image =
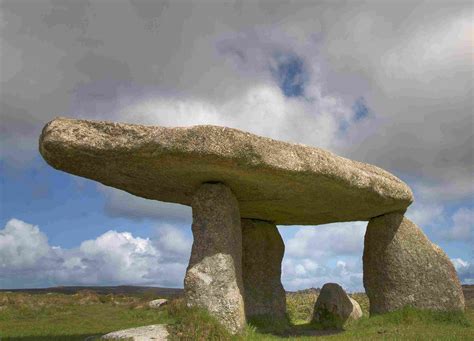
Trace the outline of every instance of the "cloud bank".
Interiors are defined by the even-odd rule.
[[[0,287],[4,288],[15,287],[27,287],[57,285],[114,285],[123,284],[148,285],[172,287],[181,287],[188,261],[192,242],[179,230],[171,226],[161,226],[153,239],[136,237],[128,232],[119,232],[110,230],[94,239],[83,241],[78,248],[66,249],[50,245],[45,234],[38,227],[16,219],[10,219],[0,233]]]
[[[167,223],[156,227],[154,236],[150,238],[135,237],[132,233],[110,230],[94,239],[83,241],[78,248],[66,249],[50,245],[46,235],[36,226],[17,219],[10,219],[0,233],[0,288],[26,287],[38,287],[60,285],[114,285],[125,284],[182,287],[185,272],[190,255],[192,240],[181,230]],[[286,248],[282,266],[282,282],[286,290],[295,290],[311,287],[319,287],[328,282],[337,282],[349,291],[364,291],[362,283],[362,261],[363,241],[366,225],[365,221],[346,224],[339,223],[313,227],[300,227],[294,235],[286,240]],[[453,262],[463,283],[474,283],[473,263],[456,257]],[[280,232],[293,227],[281,227]]]
[[[445,199],[465,197],[473,194],[472,176],[469,171],[473,164],[472,39],[472,11],[466,2],[351,2],[295,3],[259,1],[242,1],[206,4],[182,2],[115,1],[113,7],[105,1],[23,1],[2,1],[5,23],[2,35],[2,127],[2,157],[14,163],[28,161],[34,157],[40,127],[56,115],[167,125],[218,124],[239,128],[270,137],[324,147],[352,158],[377,164],[401,175],[418,179],[419,185],[434,196],[442,192]],[[365,109],[358,110],[362,99]]]
[[[111,285],[126,284],[182,287],[185,270],[189,259],[192,241],[181,230],[169,225],[158,226],[154,238],[139,238],[128,232],[107,231],[95,239],[85,240],[77,248],[67,249],[50,245],[46,236],[38,227],[17,219],[10,219],[0,233],[0,288],[58,285]],[[288,242],[284,260],[282,281],[287,290],[294,290],[306,287],[318,287],[330,280],[336,280],[349,290],[362,290],[362,274],[360,256],[363,244],[364,225],[359,223],[352,227],[334,224],[318,228],[308,228],[299,230]],[[316,241],[320,246],[315,254],[313,246]],[[344,249],[343,255],[338,254],[340,249]]]

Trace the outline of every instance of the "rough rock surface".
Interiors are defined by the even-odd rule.
[[[441,310],[464,310],[464,300],[462,288],[453,265],[445,253],[437,246],[429,241],[419,227],[406,218],[400,213],[392,213],[371,219],[368,225],[365,237],[363,258],[364,286],[370,301],[370,313],[382,313],[395,310],[407,305],[419,308]]]
[[[245,305],[245,309],[247,318],[260,315],[270,315],[274,318],[282,319],[286,318],[286,298],[284,289],[281,282],[281,264],[284,253],[284,243],[275,224],[263,221],[248,219],[241,219],[242,231],[242,242],[243,246],[242,255],[242,265]]]
[[[237,201],[229,188],[221,184],[203,184],[196,193],[192,201],[193,217],[192,231],[194,238],[190,261],[184,281],[186,301],[189,306],[198,306],[206,309],[214,316],[232,333],[239,333],[246,325],[243,296],[242,269],[242,237],[239,210]]]
[[[149,302],[148,305],[151,308],[156,309],[161,307],[162,306],[167,304],[168,302],[168,300],[166,299],[157,299]]]
[[[125,339],[135,341],[163,341],[168,339],[169,334],[167,330],[165,325],[158,324],[156,325],[152,325],[135,328],[133,328],[112,332],[103,336],[102,335],[102,339],[115,340]]]
[[[412,201],[412,193],[409,187],[393,175],[377,167],[343,158],[322,149],[278,141],[234,129],[215,126],[198,126],[183,128],[170,128],[58,118],[45,125],[40,140],[40,151],[45,160],[55,168],[77,175],[95,180],[145,198],[190,205],[194,194],[203,182],[221,182],[230,187],[239,202],[242,217],[264,220],[285,225],[312,225],[343,221],[366,220],[386,213],[405,209]]]
[[[313,321],[321,323],[329,327],[342,327],[347,321],[359,319],[362,315],[361,309],[358,303],[353,299],[348,296],[341,286],[335,283],[326,283],[322,288],[316,301],[314,308]]]

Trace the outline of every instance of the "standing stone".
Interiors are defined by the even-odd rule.
[[[363,260],[364,286],[370,301],[370,314],[389,312],[409,305],[418,308],[440,310],[464,310],[464,299],[461,286],[454,267],[445,253],[437,246],[429,241],[419,227],[403,216],[403,213],[392,213],[373,218],[369,222],[365,236]]]
[[[358,302],[348,296],[341,286],[335,283],[326,283],[322,288],[316,301],[313,314],[313,321],[323,324],[325,327],[336,328],[342,328],[349,320],[357,320],[362,316],[362,312]]]
[[[196,306],[204,308],[212,315],[216,317],[231,333],[239,333],[244,327],[246,322],[244,309],[242,275],[242,236],[238,203],[235,197],[229,188],[222,184],[212,184],[208,183],[201,186],[192,199],[193,219],[192,230],[194,239],[190,261],[184,281],[185,293],[188,306]]]
[[[241,219],[242,230],[243,256],[242,260],[243,274],[243,280],[245,292],[245,309],[247,318],[265,315],[270,316],[274,319],[286,319],[286,301],[285,292],[281,282],[281,264],[284,253],[284,244],[282,239],[275,224],[265,221],[249,219]]]

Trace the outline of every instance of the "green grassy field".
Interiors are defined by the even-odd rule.
[[[174,299],[165,307],[157,310],[149,309],[145,303],[157,297],[152,293],[131,294],[125,295],[117,294],[99,295],[90,291],[82,291],[73,295],[53,293],[46,294],[0,293],[0,340],[97,340],[100,335],[116,330],[150,324],[161,323],[168,324],[172,340],[280,340],[285,339],[312,340],[350,340],[474,340],[474,300],[468,298],[466,314],[461,314],[421,311],[409,308],[380,316],[368,317],[368,298],[363,294],[352,295],[360,304],[365,317],[348,325],[344,330],[323,330],[321,326],[309,324],[314,303],[317,297],[316,293],[291,293],[287,295],[288,316],[290,323],[276,323],[270,320],[250,321],[243,336],[232,337],[212,318],[203,310],[186,308],[182,299]]]

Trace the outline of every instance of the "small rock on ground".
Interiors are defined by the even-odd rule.
[[[130,339],[134,341],[163,341],[168,339],[169,334],[167,330],[165,325],[161,324],[157,324],[155,325],[151,325],[128,329],[112,332],[103,336],[102,339],[111,340]]]
[[[314,307],[313,320],[325,324],[329,327],[335,327],[340,328],[347,322],[350,320],[357,320],[363,315],[359,304],[353,299],[348,296],[341,286],[335,283],[326,283],[322,288]]]
[[[149,302],[148,305],[151,308],[155,308],[153,309],[159,308],[164,305],[168,303],[168,300],[166,299],[157,299]]]

